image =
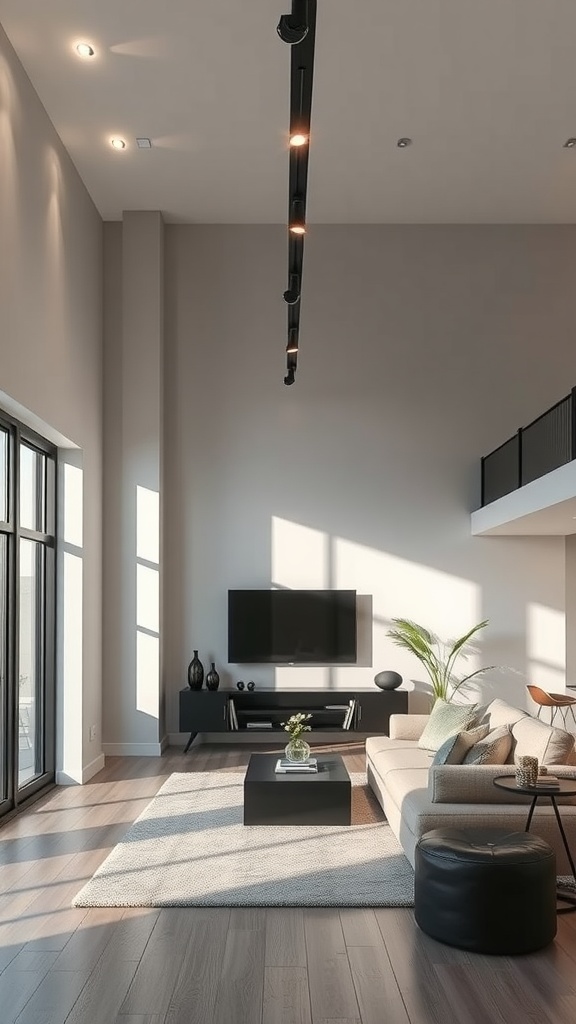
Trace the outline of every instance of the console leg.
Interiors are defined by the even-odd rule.
[[[190,736],[185,748],[184,749],[184,753],[187,753],[193,741],[198,734],[197,732],[192,732],[191,731]]]

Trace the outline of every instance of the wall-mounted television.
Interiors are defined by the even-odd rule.
[[[228,662],[233,663],[262,664],[355,664],[357,656],[356,591],[350,590],[230,590],[228,594]]]

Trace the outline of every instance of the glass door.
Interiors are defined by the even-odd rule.
[[[54,778],[54,701],[55,515],[55,451],[50,445],[15,422],[2,419],[0,423],[0,607],[0,815],[12,809]]]

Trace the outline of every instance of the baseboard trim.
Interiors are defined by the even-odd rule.
[[[159,742],[125,743],[102,743],[102,749],[105,756],[147,756],[152,757],[161,755],[168,744],[166,736]]]
[[[56,771],[55,776],[55,781],[57,785],[82,785],[89,781],[105,767],[105,754],[101,753],[87,765],[77,771],[72,770],[71,772],[61,771]]]

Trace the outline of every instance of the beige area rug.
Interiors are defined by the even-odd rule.
[[[352,826],[243,826],[243,773],[197,772],[172,775],[72,903],[77,907],[256,906],[404,907],[413,905],[413,871],[366,784],[365,774],[352,774]]]

